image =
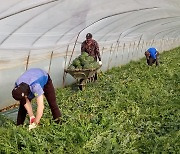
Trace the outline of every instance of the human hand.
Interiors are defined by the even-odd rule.
[[[32,128],[33,129],[37,127],[37,124],[33,122],[33,123],[29,125],[29,132]]]
[[[99,65],[102,65],[102,61],[99,61]]]
[[[30,118],[30,122],[29,123],[31,124],[35,122],[35,116],[31,116]]]

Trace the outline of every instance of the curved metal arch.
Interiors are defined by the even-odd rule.
[[[174,26],[176,27],[171,27],[171,28],[160,31],[155,34],[154,37],[154,39],[157,35],[162,34],[165,32],[169,31],[170,29],[170,31],[176,29],[180,27],[178,26]]]
[[[70,20],[72,18],[70,17],[58,23],[43,33],[42,34],[42,35],[37,38],[33,43],[32,45],[33,45],[39,40],[46,34],[50,31],[54,29],[55,28],[56,28],[60,25]],[[59,40],[63,38],[63,36],[75,28],[85,22],[81,22],[83,23],[78,24],[73,27],[68,31],[67,31],[60,36],[62,37],[58,38],[58,40],[53,44],[55,45],[59,43],[57,42],[61,41]]]
[[[144,26],[144,24],[148,24],[147,23],[160,20],[172,18],[180,18],[180,16],[175,16],[173,17],[168,17],[158,18],[150,20],[143,22],[142,22],[131,27],[132,28],[136,27],[138,28],[136,28],[129,32],[125,35],[124,36],[124,37],[135,31],[140,28]],[[137,26],[141,26],[139,27]]]
[[[25,22],[12,31],[9,35],[0,42],[0,46],[1,45],[11,36],[18,30],[28,23],[30,22],[35,18],[39,16],[46,11],[48,10],[46,9],[47,10],[44,10],[40,13],[33,16],[29,19],[25,20],[27,21]],[[48,9],[49,9],[53,8],[56,4],[54,4],[51,8],[51,5]]]
[[[29,10],[36,8],[40,6],[41,6],[51,3],[58,1],[60,0],[51,0],[51,1],[37,5],[26,9],[21,10],[6,16],[2,17],[0,17],[0,20],[6,19],[7,18],[18,14],[26,11]]]
[[[171,33],[175,34],[173,33],[178,34],[176,33],[180,32],[180,27],[176,28],[174,31],[174,29],[169,31],[164,35],[163,35],[162,39],[167,35],[171,34]],[[176,38],[176,37],[175,36],[175,38]]]
[[[110,33],[111,32],[115,31],[116,32],[118,28],[119,30],[119,26],[121,26],[119,25],[115,27],[110,28],[112,29],[108,31],[107,31],[106,35]],[[127,31],[129,28],[126,30],[121,32],[121,36],[125,31]],[[105,35],[104,36],[99,39],[102,40],[103,39]],[[125,23],[121,24],[121,25],[125,25],[127,23]],[[122,19],[121,17],[120,19]],[[133,13],[134,13],[134,12],[133,11]],[[139,16],[138,15],[138,17],[139,17]],[[131,27],[130,26],[130,28],[131,28]]]
[[[0,14],[0,16],[3,12],[8,10],[14,6],[15,6],[22,2],[23,1],[20,1],[16,3],[11,5],[9,8],[5,8],[7,9],[1,11]]]

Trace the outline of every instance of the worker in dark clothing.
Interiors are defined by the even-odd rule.
[[[156,48],[152,48],[154,47],[150,48],[145,52],[145,54],[147,62],[148,65],[151,66],[152,66],[155,62],[157,67],[159,64],[159,53]]]
[[[86,52],[90,55],[88,56],[92,56],[95,60],[96,61],[98,61],[100,66],[101,65],[102,65],[101,57],[100,55],[98,42],[93,39],[92,40],[92,35],[93,34],[89,33],[86,35],[86,39],[81,45],[81,54],[82,52]],[[95,78],[93,79],[97,80],[97,73],[95,73]]]
[[[55,122],[60,123],[61,112],[60,111],[58,106],[56,102],[55,90],[51,79],[48,73],[47,73],[41,69],[37,68],[31,68],[23,73],[20,77],[16,80],[14,89],[12,91],[12,95],[15,100],[20,101],[20,105],[17,118],[17,125],[20,125],[24,123],[26,116],[27,112],[28,113],[30,120],[30,122],[29,129],[36,128],[37,124],[38,125],[43,114],[44,106],[44,99],[43,95],[45,96],[50,107]],[[36,116],[34,115],[31,103],[32,98],[36,98],[37,104],[37,109]]]

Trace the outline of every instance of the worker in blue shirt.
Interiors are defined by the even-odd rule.
[[[156,48],[152,47],[148,49],[145,53],[146,58],[147,62],[148,65],[151,66],[152,66],[155,62],[157,67],[159,64],[159,53]]]
[[[30,122],[29,129],[36,128],[37,124],[38,125],[43,114],[44,106],[44,95],[50,107],[55,122],[60,123],[60,121],[61,113],[58,106],[56,102],[55,90],[51,79],[48,73],[41,69],[37,68],[31,68],[23,73],[20,77],[16,80],[14,89],[12,91],[12,95],[15,100],[20,101],[20,104],[17,119],[17,125],[20,125],[24,123],[26,116],[27,112],[28,113],[30,120]],[[37,109],[36,116],[34,115],[31,103],[32,98],[36,98],[37,104]]]

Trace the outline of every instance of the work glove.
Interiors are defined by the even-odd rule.
[[[30,117],[30,122],[28,123],[32,124],[35,120],[35,117],[33,116]]]
[[[33,123],[29,125],[29,132],[32,128],[33,129],[37,127],[37,124],[33,122]]]
[[[102,61],[99,61],[99,65],[102,65]]]

